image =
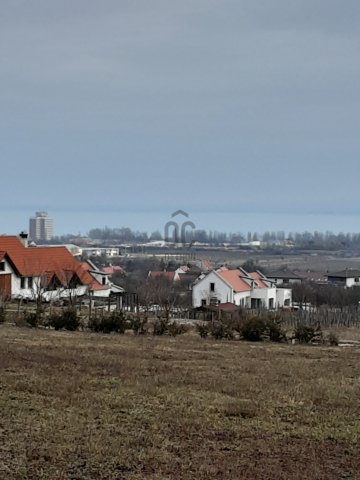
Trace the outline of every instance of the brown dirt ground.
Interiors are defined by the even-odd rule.
[[[128,335],[99,335],[79,332],[67,333],[4,326],[0,327],[0,480],[48,480],[185,479],[292,479],[305,480],[360,479],[360,349],[292,346],[203,340],[193,334],[175,338],[135,337]]]

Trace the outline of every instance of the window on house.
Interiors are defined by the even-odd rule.
[[[20,280],[20,287],[21,289],[25,289],[25,277],[21,277]]]
[[[102,285],[106,285],[107,281],[106,283],[106,277],[103,276],[102,279]]]
[[[29,289],[33,288],[33,277],[28,277],[28,287]]]
[[[206,306],[206,299],[202,299],[201,301],[201,305],[204,306]]]
[[[5,262],[3,261],[1,262],[0,263],[0,271],[5,271]]]
[[[359,277],[355,277],[355,282],[358,283],[359,283]]]
[[[210,291],[213,292],[215,291],[215,283],[210,283]]]

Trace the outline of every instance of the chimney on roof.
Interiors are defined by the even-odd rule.
[[[20,240],[25,247],[28,247],[28,237],[29,237],[27,232],[23,231],[21,231],[19,235]]]

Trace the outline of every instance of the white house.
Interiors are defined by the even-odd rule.
[[[46,301],[53,299],[80,296],[89,293],[94,296],[108,297],[111,293],[113,287],[106,273],[98,271],[91,262],[80,262],[73,257],[66,247],[32,247],[27,245],[27,237],[22,235],[21,240],[15,236],[0,236],[0,297],[5,298],[20,298],[34,300],[40,297]]]
[[[326,274],[328,283],[335,285],[341,286],[346,288],[350,288],[356,286],[360,286],[360,270],[354,269],[348,269],[333,273]]]
[[[202,275],[195,281],[192,291],[194,308],[209,305],[214,305],[228,303],[232,303],[237,306],[245,308],[264,308],[268,309],[279,308],[286,306],[291,306],[292,297],[291,293],[291,289],[279,288],[264,275],[260,271],[247,273],[243,268],[231,270],[223,267],[212,271],[206,275]]]

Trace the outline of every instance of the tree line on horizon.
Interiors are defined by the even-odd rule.
[[[185,239],[187,243],[196,242],[210,244],[216,246],[220,246],[224,244],[236,244],[253,242],[258,240],[274,247],[285,245],[299,248],[337,250],[348,250],[360,248],[360,233],[334,233],[329,231],[325,232],[313,231],[315,232],[296,232],[287,234],[283,231],[267,231],[261,234],[254,232],[248,232],[247,234],[212,231],[208,231],[201,229],[197,229],[192,231],[188,231]],[[93,240],[101,242],[138,243],[146,243],[152,241],[164,241],[164,236],[161,232],[157,230],[149,234],[147,232],[135,231],[128,227],[114,228],[105,227],[103,228],[93,228],[88,233],[88,237]],[[56,237],[55,236],[51,243],[65,243],[76,239],[76,235],[70,234]]]

